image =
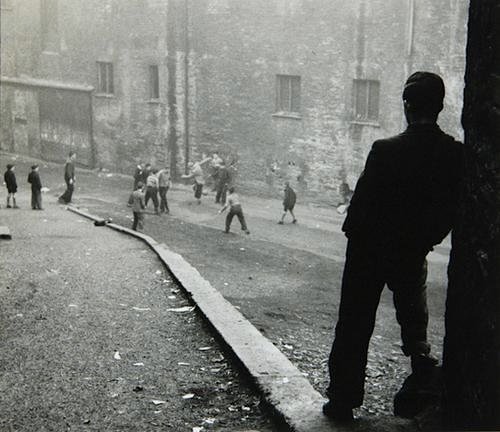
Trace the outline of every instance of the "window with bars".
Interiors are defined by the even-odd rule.
[[[379,118],[379,102],[380,82],[376,80],[370,80],[354,79],[354,120],[373,122],[378,122]]]
[[[97,77],[98,81],[97,88],[97,92],[103,94],[114,94],[114,85],[113,68],[113,64],[109,62],[97,62]]]
[[[288,75],[277,75],[276,86],[276,112],[289,113],[296,115],[300,113],[301,95],[301,80],[300,76]]]
[[[160,98],[159,89],[159,69],[157,65],[150,65],[149,68],[149,95],[150,99],[155,100]]]

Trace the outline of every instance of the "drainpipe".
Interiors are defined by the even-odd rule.
[[[185,35],[184,46],[185,50],[184,63],[184,87],[185,91],[184,104],[184,136],[185,158],[185,172],[188,173],[188,167],[190,151],[189,130],[189,52],[190,48],[189,43],[189,0],[184,0],[185,7],[184,14],[184,31]]]

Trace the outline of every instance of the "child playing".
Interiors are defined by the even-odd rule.
[[[158,181],[157,170],[153,169],[147,178],[146,187],[145,204],[146,208],[150,199],[152,199],[154,206],[156,216],[159,214],[158,207],[159,207],[158,196]]]
[[[229,192],[226,203],[218,212],[220,214],[226,210],[229,206],[229,212],[226,218],[225,225],[225,232],[229,233],[232,220],[235,215],[236,215],[241,225],[241,229],[247,233],[245,234],[251,234],[247,227],[238,195],[235,192],[235,188],[230,186]]]
[[[278,224],[283,224],[287,211],[289,211],[293,219],[292,223],[296,224],[297,220],[294,215],[293,211],[296,201],[296,196],[295,192],[291,187],[288,181],[285,183],[284,194],[284,198],[283,202],[284,212]]]
[[[133,224],[132,229],[136,232],[138,227],[140,230],[144,230],[144,211],[145,207],[144,200],[143,183],[140,181],[138,181],[136,190],[131,194],[129,201],[132,208],[133,214]]]
[[[15,208],[15,209],[19,208],[16,203],[16,199],[15,195],[17,191],[17,183],[15,173],[14,174],[15,167],[13,164],[9,164],[6,166],[7,170],[4,174],[4,180],[6,185],[7,191],[7,208]],[[10,201],[11,196],[13,203],[13,207],[10,206]]]
[[[31,206],[33,210],[42,210],[42,201],[41,192],[42,186],[40,177],[39,173],[39,169],[38,165],[33,165],[26,181],[31,184],[31,192],[32,190],[31,199]]]

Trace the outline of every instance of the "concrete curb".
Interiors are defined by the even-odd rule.
[[[321,432],[334,430],[331,423],[320,413],[324,399],[312,386],[299,370],[233,306],[179,254],[173,252],[164,244],[159,243],[149,236],[113,223],[107,223],[108,228],[131,235],[142,240],[151,247],[197,306],[203,315],[215,329],[226,346],[237,358],[255,382],[264,399],[291,431],[299,432]],[[90,214],[77,208],[69,206],[67,210],[94,221],[102,221],[102,218]]]

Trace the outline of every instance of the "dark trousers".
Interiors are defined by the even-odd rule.
[[[427,263],[425,259],[426,253],[420,252],[411,253],[402,248],[396,252],[384,252],[383,248],[369,247],[366,242],[349,240],[346,255],[346,261],[343,275],[338,319],[335,331],[335,338],[329,359],[330,384],[327,390],[328,397],[337,404],[353,408],[361,405],[363,400],[365,373],[369,342],[374,328],[377,309],[385,283],[392,292],[397,320],[401,328],[402,348],[405,355],[426,354],[430,353],[430,346],[427,342],[427,332],[428,314],[426,296]]]
[[[159,187],[160,203],[160,211],[169,213],[169,209],[166,195],[168,190],[168,187]]]
[[[237,205],[230,208],[229,212],[227,215],[225,225],[225,232],[229,232],[233,217],[236,215],[241,225],[241,229],[244,231],[247,231],[247,228],[244,216],[242,210],[241,206]]]
[[[156,213],[158,210],[158,205],[159,207],[158,198],[158,188],[154,187],[148,187],[146,188],[145,201],[145,206],[147,207],[150,198],[153,202]]]
[[[142,212],[133,212],[133,223],[132,228],[135,232],[137,229],[138,228],[142,230],[144,227],[144,216]]]
[[[217,186],[217,190],[215,200],[216,203],[225,203],[226,201],[227,190],[228,190],[227,184],[222,184],[224,185],[218,184]]]
[[[32,187],[31,201],[31,205],[32,209],[42,209],[42,197],[41,190],[39,189],[33,189]]]
[[[66,191],[61,195],[60,200],[64,201],[65,203],[69,203],[71,202],[74,189],[74,184],[69,182],[70,181],[66,180]]]

